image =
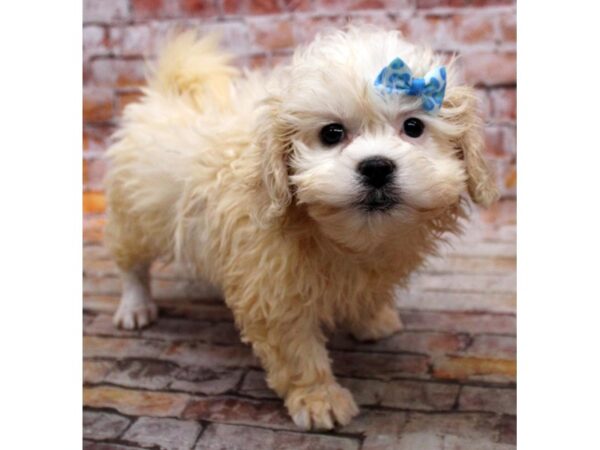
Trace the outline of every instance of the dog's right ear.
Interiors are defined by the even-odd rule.
[[[283,119],[281,108],[281,100],[273,95],[261,105],[256,125],[257,135],[257,142],[259,181],[260,189],[263,193],[264,202],[257,213],[257,217],[261,223],[268,223],[275,219],[283,217],[293,198],[289,183],[288,162],[293,146],[291,138],[294,131],[293,127]]]

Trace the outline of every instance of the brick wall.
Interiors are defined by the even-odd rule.
[[[516,8],[514,0],[184,0],[84,0],[83,26],[83,160],[84,212],[103,212],[104,206],[101,183],[105,168],[102,155],[123,107],[139,95],[138,87],[143,81],[144,57],[153,55],[167,30],[175,26],[193,27],[205,31],[219,30],[224,38],[223,46],[238,56],[235,63],[241,66],[268,67],[287,59],[296,45],[311,39],[318,31],[333,25],[341,25],[349,20],[360,23],[372,23],[401,30],[413,41],[431,43],[439,52],[459,52],[466,81],[476,86],[482,101],[486,122],[487,154],[496,171],[504,196],[514,198],[516,185]]]

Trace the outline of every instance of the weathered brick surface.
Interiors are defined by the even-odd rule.
[[[206,430],[194,449],[201,450],[261,450],[290,448],[288,449],[307,450],[317,449],[322,450],[351,450],[360,448],[360,444],[358,439],[317,434],[305,434],[271,430],[246,426],[219,424],[211,424]]]
[[[170,450],[188,449],[193,446],[203,427],[197,422],[163,418],[141,417],[133,423],[123,436],[122,439],[144,447],[153,447],[160,446],[161,449]]]
[[[503,389],[472,386],[464,386],[461,391],[459,401],[459,409],[466,411],[483,411],[498,412],[511,415],[516,415],[516,392],[512,389]]]
[[[93,442],[95,441],[84,440],[83,445],[83,450],[135,450],[140,449],[140,447],[120,444],[111,443]]]
[[[265,401],[251,400],[243,398],[229,397],[208,397],[206,398],[198,398],[190,402],[185,409],[182,414],[184,418],[192,420],[201,420],[260,426],[276,429],[296,430],[295,426],[289,417],[283,404],[278,401]]]
[[[516,381],[516,361],[509,359],[481,358],[456,356],[450,356],[436,362],[434,366],[433,374],[435,378],[457,380],[473,380],[484,379],[492,381]]]
[[[516,334],[514,270],[515,266],[515,202],[502,202],[491,210],[474,214],[463,239],[452,239],[453,245],[420,271],[407,294],[398,300],[406,331],[375,343],[358,343],[341,330],[331,336],[329,344],[335,373],[341,384],[350,389],[362,411],[348,426],[326,434],[300,432],[288,416],[281,400],[267,387],[264,373],[248,346],[242,344],[231,313],[218,296],[193,281],[180,267],[157,264],[153,269],[161,316],[157,324],[137,332],[114,329],[111,317],[118,303],[120,290],[119,276],[107,250],[101,246],[104,215],[88,215],[84,222],[84,284],[83,351],[84,449],[180,448],[261,448],[464,449],[514,450],[516,439]]]
[[[141,416],[145,415],[150,416],[162,417],[179,416],[190,401],[191,397],[184,394],[125,389],[116,387],[106,386],[97,386],[83,388],[83,402],[84,406],[94,408],[109,408],[114,409],[123,414]]]
[[[125,417],[115,414],[102,412],[84,411],[83,414],[83,437],[87,439],[99,440],[116,439],[129,427],[131,420]]]
[[[373,380],[342,378],[340,383],[355,393],[356,400],[360,405],[373,406],[380,406],[403,409],[431,411],[450,410],[455,403],[459,390],[459,385],[403,380],[384,382]]]
[[[513,336],[479,335],[473,337],[471,343],[463,353],[467,355],[479,357],[491,357],[509,359],[516,359],[516,338]]]

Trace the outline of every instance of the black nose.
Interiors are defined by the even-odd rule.
[[[396,167],[393,161],[389,159],[381,157],[373,157],[361,161],[358,166],[358,170],[363,177],[363,182],[371,187],[378,188],[382,187],[392,180],[392,175]]]

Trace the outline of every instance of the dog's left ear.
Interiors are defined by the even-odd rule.
[[[475,203],[488,207],[499,198],[499,192],[495,182],[494,177],[483,156],[484,147],[483,130],[483,122],[480,115],[478,101],[473,88],[460,86],[451,88],[447,91],[443,106],[439,115],[458,127],[459,132],[456,140],[456,144],[464,159],[468,176],[467,185],[470,196]]]
[[[293,198],[289,183],[288,168],[288,162],[293,146],[291,139],[294,129],[283,118],[281,112],[281,100],[276,97],[271,97],[264,102],[260,109],[257,124],[257,148],[261,190],[266,194],[263,206],[256,216],[261,223],[268,223],[274,219],[283,217]]]

